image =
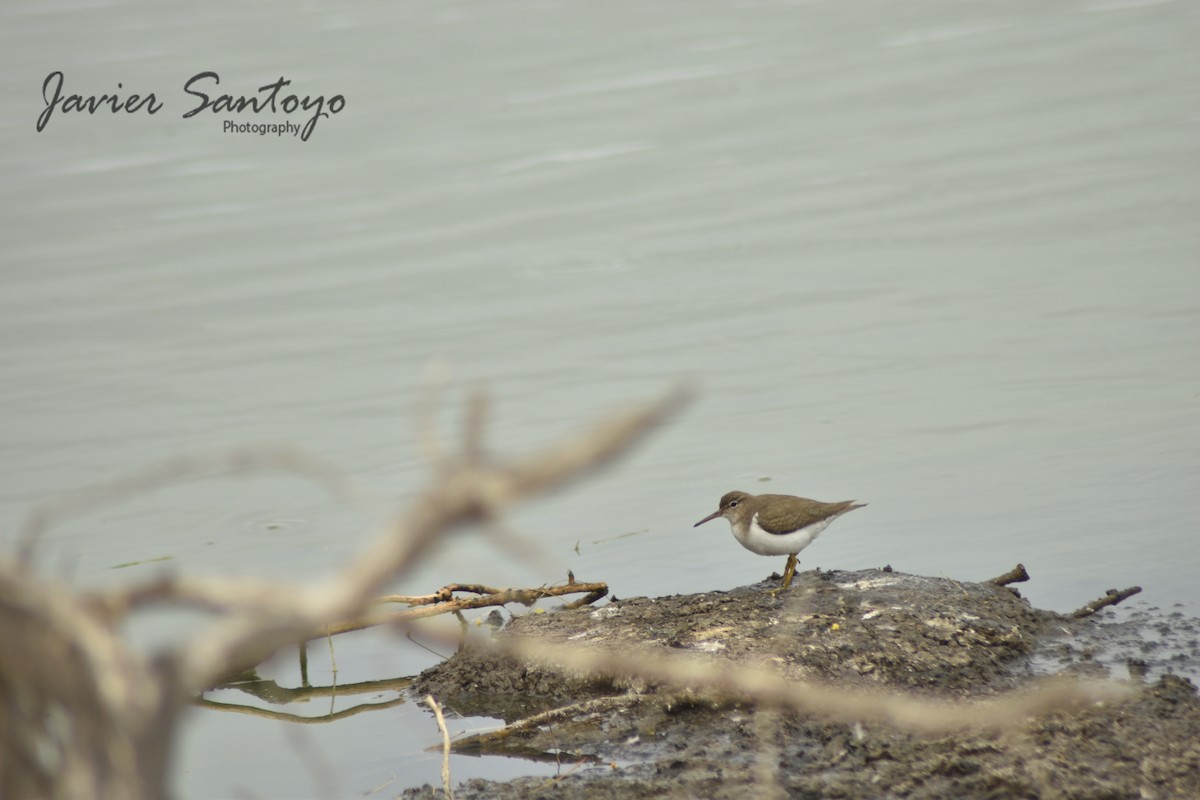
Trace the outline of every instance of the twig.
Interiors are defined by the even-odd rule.
[[[605,587],[591,592],[585,596],[569,603],[564,604],[562,608],[568,610],[580,608],[591,604],[607,595],[609,589]]]
[[[376,598],[375,604],[400,603],[412,606],[446,602],[453,599],[453,594],[457,592],[471,593],[479,595],[496,594],[504,590],[480,584],[471,584],[451,583],[431,594],[414,596],[402,595],[384,595]]]
[[[587,583],[577,582],[573,584],[526,589],[492,589],[488,587],[472,587],[489,589],[490,593],[474,597],[467,597],[419,605],[419,607],[397,612],[372,615],[321,627],[312,637],[340,634],[391,623],[399,623],[432,616],[491,606],[502,606],[512,602],[529,606],[541,599],[577,593],[589,593],[584,597],[568,606],[574,608],[607,595],[608,589],[606,583]],[[417,596],[411,599],[424,601],[428,596]]]
[[[393,771],[389,780],[375,787],[365,791],[365,796],[371,796],[394,784],[397,778],[396,774]]]
[[[942,573],[942,577],[952,583],[961,591],[964,596],[968,596],[969,594],[965,588],[961,583],[954,579]]]
[[[1141,586],[1134,586],[1120,591],[1113,589],[1108,590],[1104,596],[1093,601],[1073,612],[1070,616],[1075,619],[1089,616],[1106,607],[1115,605],[1132,596],[1142,592]]]
[[[1018,563],[1014,568],[1000,576],[985,582],[1001,586],[1005,586],[1011,583],[1023,582],[1028,581],[1030,577],[1023,564]]]
[[[443,741],[443,755],[441,771],[445,796],[449,800],[453,800],[453,794],[449,760],[451,748],[451,741],[441,707],[431,693],[430,694],[426,696],[425,701],[434,712]]]

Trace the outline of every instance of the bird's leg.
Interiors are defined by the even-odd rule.
[[[795,574],[797,563],[797,554],[789,554],[783,578],[780,589],[786,589],[790,586]]]
[[[787,589],[790,585],[794,576],[797,562],[797,558],[796,554],[789,554],[782,581],[781,586],[773,590],[769,590],[770,594],[774,595]]]

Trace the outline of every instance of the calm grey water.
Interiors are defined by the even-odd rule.
[[[739,549],[723,522],[691,528],[732,487],[867,501],[802,555],[802,569],[883,566],[974,581],[1025,563],[1035,578],[1023,591],[1038,605],[1068,611],[1113,586],[1144,585],[1143,604],[1196,610],[1200,368],[1200,12],[1194,3],[1092,0],[1070,3],[545,3],[209,4],[200,13],[98,2],[60,11],[27,1],[2,7],[3,292],[0,296],[0,528],[8,540],[31,504],[159,456],[245,441],[283,438],[312,448],[401,499],[426,480],[410,434],[410,411],[423,366],[440,357],[466,381],[486,380],[496,402],[491,433],[495,450],[528,450],[625,401],[652,396],[681,375],[699,379],[700,400],[617,470],[513,516],[513,527],[545,545],[547,564],[518,564],[478,536],[457,537],[398,590],[423,593],[452,580],[524,585],[577,577],[608,582],[619,596],[702,591],[757,581],[783,565]],[[113,507],[54,530],[41,563],[89,585],[142,577],[164,567],[302,578],[320,574],[361,543],[371,523],[296,480],[268,476],[179,487]],[[191,717],[177,771],[181,797],[347,795],[437,781],[436,728],[422,709],[407,704],[329,725],[302,726],[206,711]],[[228,113],[186,119],[185,80],[207,69],[221,74],[220,90],[246,95],[284,75],[301,95],[346,96],[345,110],[318,123],[308,141],[221,132]],[[412,674],[437,659],[407,643],[369,634],[338,644],[339,683]],[[62,69],[67,93],[157,93],[159,114],[56,114],[38,134],[42,80]],[[459,758],[455,778],[553,771],[519,761]],[[163,617],[134,630],[149,641],[180,632],[179,621]],[[265,672],[287,686],[299,680],[284,657]],[[313,651],[313,681],[331,680],[328,654]],[[320,715],[331,707],[317,700],[293,712]]]

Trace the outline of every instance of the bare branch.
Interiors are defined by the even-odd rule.
[[[479,595],[496,594],[504,590],[480,584],[470,584],[450,583],[432,594],[415,596],[401,595],[384,595],[375,599],[374,604],[399,603],[409,605],[426,605],[434,603],[450,601],[455,592],[471,593]]]
[[[532,589],[497,589],[477,597],[438,601],[431,604],[423,602],[426,596],[416,596],[420,607],[398,612],[370,615],[366,617],[326,626],[312,633],[312,638],[345,633],[391,623],[402,623],[417,619],[448,613],[457,613],[465,610],[516,603],[530,606],[541,599],[577,593],[588,593],[586,597],[565,607],[575,608],[606,596],[608,592],[607,583],[577,583],[567,585],[543,587]]]
[[[991,579],[986,582],[1001,586],[1005,586],[1012,583],[1029,581],[1030,577],[1023,564],[1018,563],[1013,569],[995,578]]]
[[[571,602],[564,605],[563,608],[568,610],[582,607],[593,603],[607,595],[608,589],[605,588],[592,591],[584,597]]]
[[[1106,607],[1116,605],[1124,600],[1141,592],[1142,588],[1139,585],[1122,590],[1110,589],[1104,596],[1089,603],[1071,614],[1071,618],[1080,618],[1089,616]]]

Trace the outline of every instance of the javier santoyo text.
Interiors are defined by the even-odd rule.
[[[292,133],[307,141],[320,118],[329,118],[345,109],[346,101],[341,93],[329,98],[284,94],[284,89],[291,85],[291,81],[281,76],[276,82],[258,87],[257,94],[248,96],[224,94],[213,96],[221,81],[217,72],[205,71],[192,76],[183,86],[183,91],[192,97],[192,107],[181,116],[191,118],[207,110],[214,114],[308,114],[303,124],[254,125],[254,132]],[[45,108],[37,118],[37,131],[41,133],[54,115],[84,112],[92,115],[104,108],[114,113],[124,112],[130,114],[142,112],[152,115],[163,109],[164,105],[153,92],[145,95],[133,94],[123,97],[117,93],[97,96],[64,93],[65,76],[61,70],[49,73],[43,83],[42,92]],[[238,128],[235,123],[227,121],[224,129]],[[117,83],[118,90],[124,85]]]

